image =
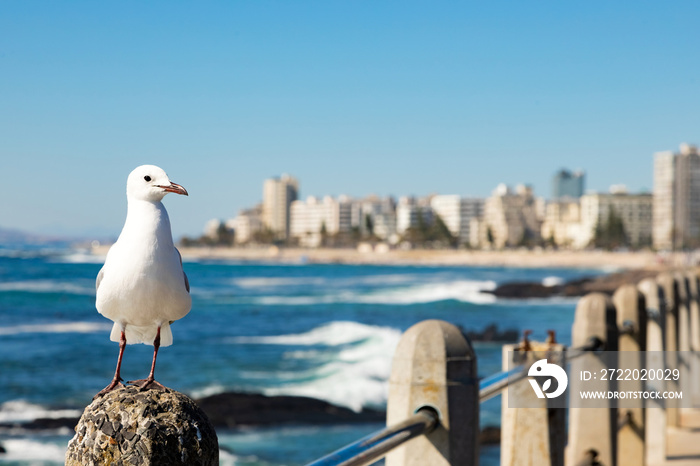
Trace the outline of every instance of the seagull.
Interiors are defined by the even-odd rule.
[[[170,324],[186,315],[191,307],[188,278],[183,270],[181,256],[173,242],[169,217],[161,201],[167,193],[189,195],[184,187],[170,181],[164,170],[154,165],[142,165],[133,170],[128,177],[126,190],[128,205],[126,220],[119,237],[109,250],[105,262],[96,279],[96,307],[98,312],[114,322],[110,337],[111,341],[119,342],[119,353],[115,374],[112,382],[94,397],[99,397],[118,387],[124,387],[120,373],[123,354],[126,344],[144,343],[154,345],[154,350],[150,374],[146,379],[126,382],[145,390],[152,388],[162,390],[166,389],[153,378],[159,346],[170,346],[173,340]]]

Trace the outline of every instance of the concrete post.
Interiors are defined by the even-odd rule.
[[[639,290],[644,294],[646,302],[648,318],[647,325],[647,369],[655,371],[659,369],[663,370],[665,366],[663,355],[665,328],[665,320],[663,314],[664,301],[663,290],[655,279],[649,278],[642,281],[638,286]],[[667,420],[666,411],[659,400],[647,399],[644,404],[645,408],[645,430],[644,432],[646,465],[651,466],[665,464],[666,458],[666,432]],[[645,385],[647,390],[660,391],[665,391],[665,382],[661,380],[649,380]]]
[[[588,457],[592,449],[598,453],[598,459],[603,465],[616,466],[617,420],[617,410],[609,400],[600,400],[607,406],[600,408],[571,409],[569,413],[569,443],[567,447],[567,464],[576,464]],[[574,323],[572,329],[572,348],[584,346],[594,337],[602,341],[604,351],[618,351],[618,334],[615,309],[610,298],[602,293],[591,293],[580,299],[576,308]],[[584,370],[601,373],[607,366],[593,353],[571,360],[571,374],[578,374]],[[571,376],[569,382],[571,389],[569,393],[574,394],[582,390],[581,382],[577,376]]]
[[[671,273],[662,273],[656,278],[663,290],[664,302],[661,314],[665,321],[665,338],[664,342],[665,360],[666,368],[674,369],[679,367],[678,354],[678,311],[679,293],[678,284]],[[678,402],[675,400],[666,400],[667,420],[667,425],[680,427],[680,415],[678,407]],[[680,389],[678,381],[668,380],[666,384],[666,390],[673,391],[679,391]]]
[[[531,465],[554,466],[563,466],[566,441],[566,409],[551,408],[551,399],[537,399],[538,407],[509,407],[509,392],[513,389],[515,396],[525,400],[532,392],[532,388],[525,378],[503,390],[501,400],[502,411],[501,422],[501,466],[527,466]],[[521,345],[503,345],[503,370],[507,371],[517,364],[522,364],[528,367],[538,360],[546,358],[554,352],[559,355],[564,355],[564,345],[554,344],[531,342],[531,351],[518,351]],[[518,397],[519,393],[526,392]]]
[[[637,290],[636,286],[629,284],[620,287],[613,296],[618,327],[620,331],[618,349],[621,353],[618,363],[620,368],[634,370],[642,369],[646,344],[647,320],[644,296]],[[626,465],[635,466],[644,464],[644,420],[643,400],[639,398],[634,407],[618,408],[617,455],[617,464],[621,466]],[[623,380],[618,382],[619,389],[623,391],[641,391],[644,383],[640,380]]]
[[[691,394],[693,406],[700,407],[700,285],[697,273],[690,271],[687,275],[689,287],[689,309],[690,331],[690,347],[693,355],[691,363]]]
[[[685,273],[676,273],[675,278],[678,289],[678,366],[680,373],[679,385],[683,393],[691,393],[690,361],[689,356],[690,348],[690,314],[689,310],[690,304],[690,296],[689,284]]]
[[[459,465],[470,466],[478,464],[479,406],[479,388],[476,357],[470,342],[454,325],[438,320],[427,320],[414,325],[405,332],[398,345],[393,359],[387,407],[387,425],[395,424],[407,418],[423,407],[432,407],[439,415],[440,425],[430,434],[417,437],[389,453],[386,458],[386,466],[438,466]]]

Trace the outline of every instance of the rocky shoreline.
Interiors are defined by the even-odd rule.
[[[548,286],[534,282],[511,282],[502,284],[491,290],[486,290],[482,292],[492,294],[499,298],[510,299],[519,299],[565,297],[579,297],[592,292],[599,292],[611,295],[622,285],[630,283],[637,283],[645,278],[654,277],[660,272],[655,269],[634,269],[600,276],[590,277],[574,280],[558,285]]]
[[[233,429],[241,427],[258,427],[292,425],[384,424],[387,414],[382,410],[369,409],[365,408],[359,412],[321,400],[311,398],[294,396],[268,396],[252,393],[227,392],[195,400],[197,405],[206,413],[210,421],[216,428]],[[4,430],[23,430],[34,431],[68,429],[72,431],[79,422],[79,417],[66,417],[62,418],[41,418],[26,422],[0,423],[0,432]],[[500,427],[485,427],[479,436],[482,444],[496,444],[500,442]]]

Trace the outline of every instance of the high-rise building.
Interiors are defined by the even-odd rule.
[[[579,235],[581,224],[580,212],[581,202],[577,199],[562,199],[552,201],[546,204],[544,219],[541,230],[541,234],[544,241],[560,247],[572,247],[576,246],[576,239]]]
[[[245,209],[240,211],[237,217],[227,222],[227,226],[234,230],[234,241],[238,244],[246,243],[254,240],[255,234],[261,231],[263,227],[262,222],[262,206],[259,204],[250,209]]]
[[[668,151],[656,153],[654,157],[654,165],[653,244],[656,249],[665,250],[672,250],[700,246],[700,155],[696,146],[681,144],[679,154]]]
[[[471,227],[477,231],[470,232],[470,243],[474,246],[486,246],[500,248],[539,243],[541,239],[541,228],[542,220],[539,214],[541,209],[531,187],[522,185],[517,186],[513,193],[508,186],[501,184],[494,190],[493,195],[485,200],[483,219],[471,221]]]
[[[436,195],[431,198],[431,207],[435,213],[440,217],[450,231],[453,236],[458,239],[459,244],[470,243],[470,224],[472,218],[480,218],[483,214],[484,200],[476,198],[463,198],[458,195]]]
[[[630,246],[637,247],[649,246],[651,240],[652,232],[652,195],[647,193],[631,194],[619,188],[611,189],[611,193],[593,193],[582,196],[580,203],[580,213],[581,223],[580,234],[574,238],[573,245],[579,248],[583,248],[591,244],[595,236],[595,227],[605,225],[611,215],[617,216],[622,222],[626,238]]]
[[[321,199],[311,196],[304,201],[300,200],[294,201],[291,206],[290,236],[298,240],[302,246],[319,246],[322,242],[324,235],[333,235],[351,230],[351,210],[352,204],[349,198],[342,196],[337,199],[327,196]]]
[[[383,240],[388,240],[395,236],[396,232],[396,200],[392,197],[379,198],[373,194],[363,199],[353,201],[352,210],[352,226],[358,230],[362,236],[371,235]]]
[[[422,222],[428,225],[432,224],[433,218],[433,212],[430,203],[430,198],[401,197],[396,207],[396,230],[398,234],[403,235],[409,228],[416,227]]]
[[[582,171],[571,172],[565,169],[562,169],[555,174],[553,178],[552,189],[552,198],[555,200],[565,198],[569,198],[576,199],[582,196],[584,192],[585,173]]]
[[[273,232],[278,239],[286,240],[289,236],[290,220],[290,204],[298,198],[299,185],[297,179],[285,174],[278,178],[272,178],[264,181],[263,192],[262,219],[263,225],[268,229]]]

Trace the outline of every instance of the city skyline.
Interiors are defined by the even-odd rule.
[[[532,185],[537,195],[549,197],[552,173],[562,168],[586,170],[586,190],[604,191],[614,184],[626,184],[631,192],[652,191],[653,153],[700,142],[696,50],[687,35],[700,11],[700,4],[688,1],[630,8],[598,1],[582,5],[504,3],[426,5],[420,2],[284,3],[243,3],[213,2],[204,6],[161,2],[104,4],[77,1],[66,5],[14,2],[6,5],[0,18],[0,96],[0,155],[6,164],[0,177],[0,227],[47,234],[115,236],[122,227],[126,212],[125,179],[138,164],[157,164],[192,194],[187,199],[165,198],[175,236],[197,235],[208,219],[230,217],[261,200],[260,180],[286,172],[301,179],[300,195],[366,196],[448,194],[486,198],[499,183]]]

